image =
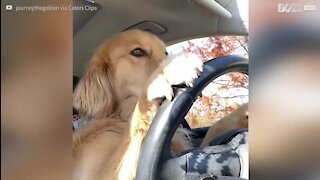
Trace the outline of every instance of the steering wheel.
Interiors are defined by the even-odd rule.
[[[144,141],[139,159],[137,172],[136,176],[136,180],[155,180],[160,179],[160,172],[163,164],[169,160],[174,158],[170,149],[170,142],[177,128],[184,120],[184,118],[195,101],[201,92],[211,81],[224,74],[230,72],[239,72],[248,74],[248,60],[240,56],[229,56],[219,57],[206,62],[203,67],[203,71],[199,78],[195,80],[193,87],[189,88],[180,89],[175,98],[172,102],[165,100],[162,104],[152,123]],[[237,177],[226,177],[220,177],[221,180],[237,180],[242,179]],[[211,179],[209,178],[202,178],[205,179]],[[214,179],[220,179],[218,178],[211,178]]]

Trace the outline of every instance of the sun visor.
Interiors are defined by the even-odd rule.
[[[213,0],[191,0],[195,3],[212,13],[217,15],[218,16],[225,18],[231,18],[232,16],[232,14],[226,9],[217,2]]]
[[[232,17],[227,19],[228,18],[220,18],[219,20],[217,29],[219,34],[227,34],[248,35],[248,29],[249,23],[248,24],[249,5],[249,0],[231,0],[229,4],[225,7],[229,12],[232,12]]]

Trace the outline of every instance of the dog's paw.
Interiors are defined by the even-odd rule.
[[[164,67],[163,72],[165,77],[171,86],[172,85],[176,85],[185,84],[188,86],[192,87],[193,85],[194,80],[199,76],[203,69],[203,63],[199,57],[193,54],[187,54],[183,53],[178,55],[173,56],[169,56],[169,63]]]
[[[174,95],[173,90],[171,86],[166,79],[162,74],[159,74],[149,85],[147,91],[147,99],[150,101],[158,98],[162,98],[164,97],[169,100],[171,101],[172,100]]]
[[[164,97],[169,100],[173,100],[174,93],[171,85],[176,85],[185,84],[188,86],[192,87],[195,79],[199,76],[203,69],[203,64],[200,58],[195,55],[191,54],[180,54],[173,56],[169,56],[166,61],[162,64],[162,68],[160,73],[156,76],[148,86],[147,95],[147,99],[150,101],[155,99]]]

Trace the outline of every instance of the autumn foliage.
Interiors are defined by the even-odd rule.
[[[190,110],[186,117],[189,124],[192,128],[209,126],[218,120],[240,107],[241,104],[248,102],[248,76],[244,74],[236,72],[230,72],[216,79],[207,86],[202,92],[202,96],[198,98]],[[197,55],[205,62],[216,57],[236,54],[247,57],[248,56],[247,43],[247,38],[242,36],[219,36],[213,37],[204,38],[201,42],[196,43],[192,41],[188,41],[186,46],[183,48],[184,52],[190,52]]]

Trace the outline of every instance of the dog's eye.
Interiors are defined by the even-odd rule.
[[[136,48],[130,52],[130,54],[136,57],[142,57],[147,55],[147,54],[143,49],[139,48]]]
[[[168,55],[168,52],[166,50],[165,55],[169,56]]]

